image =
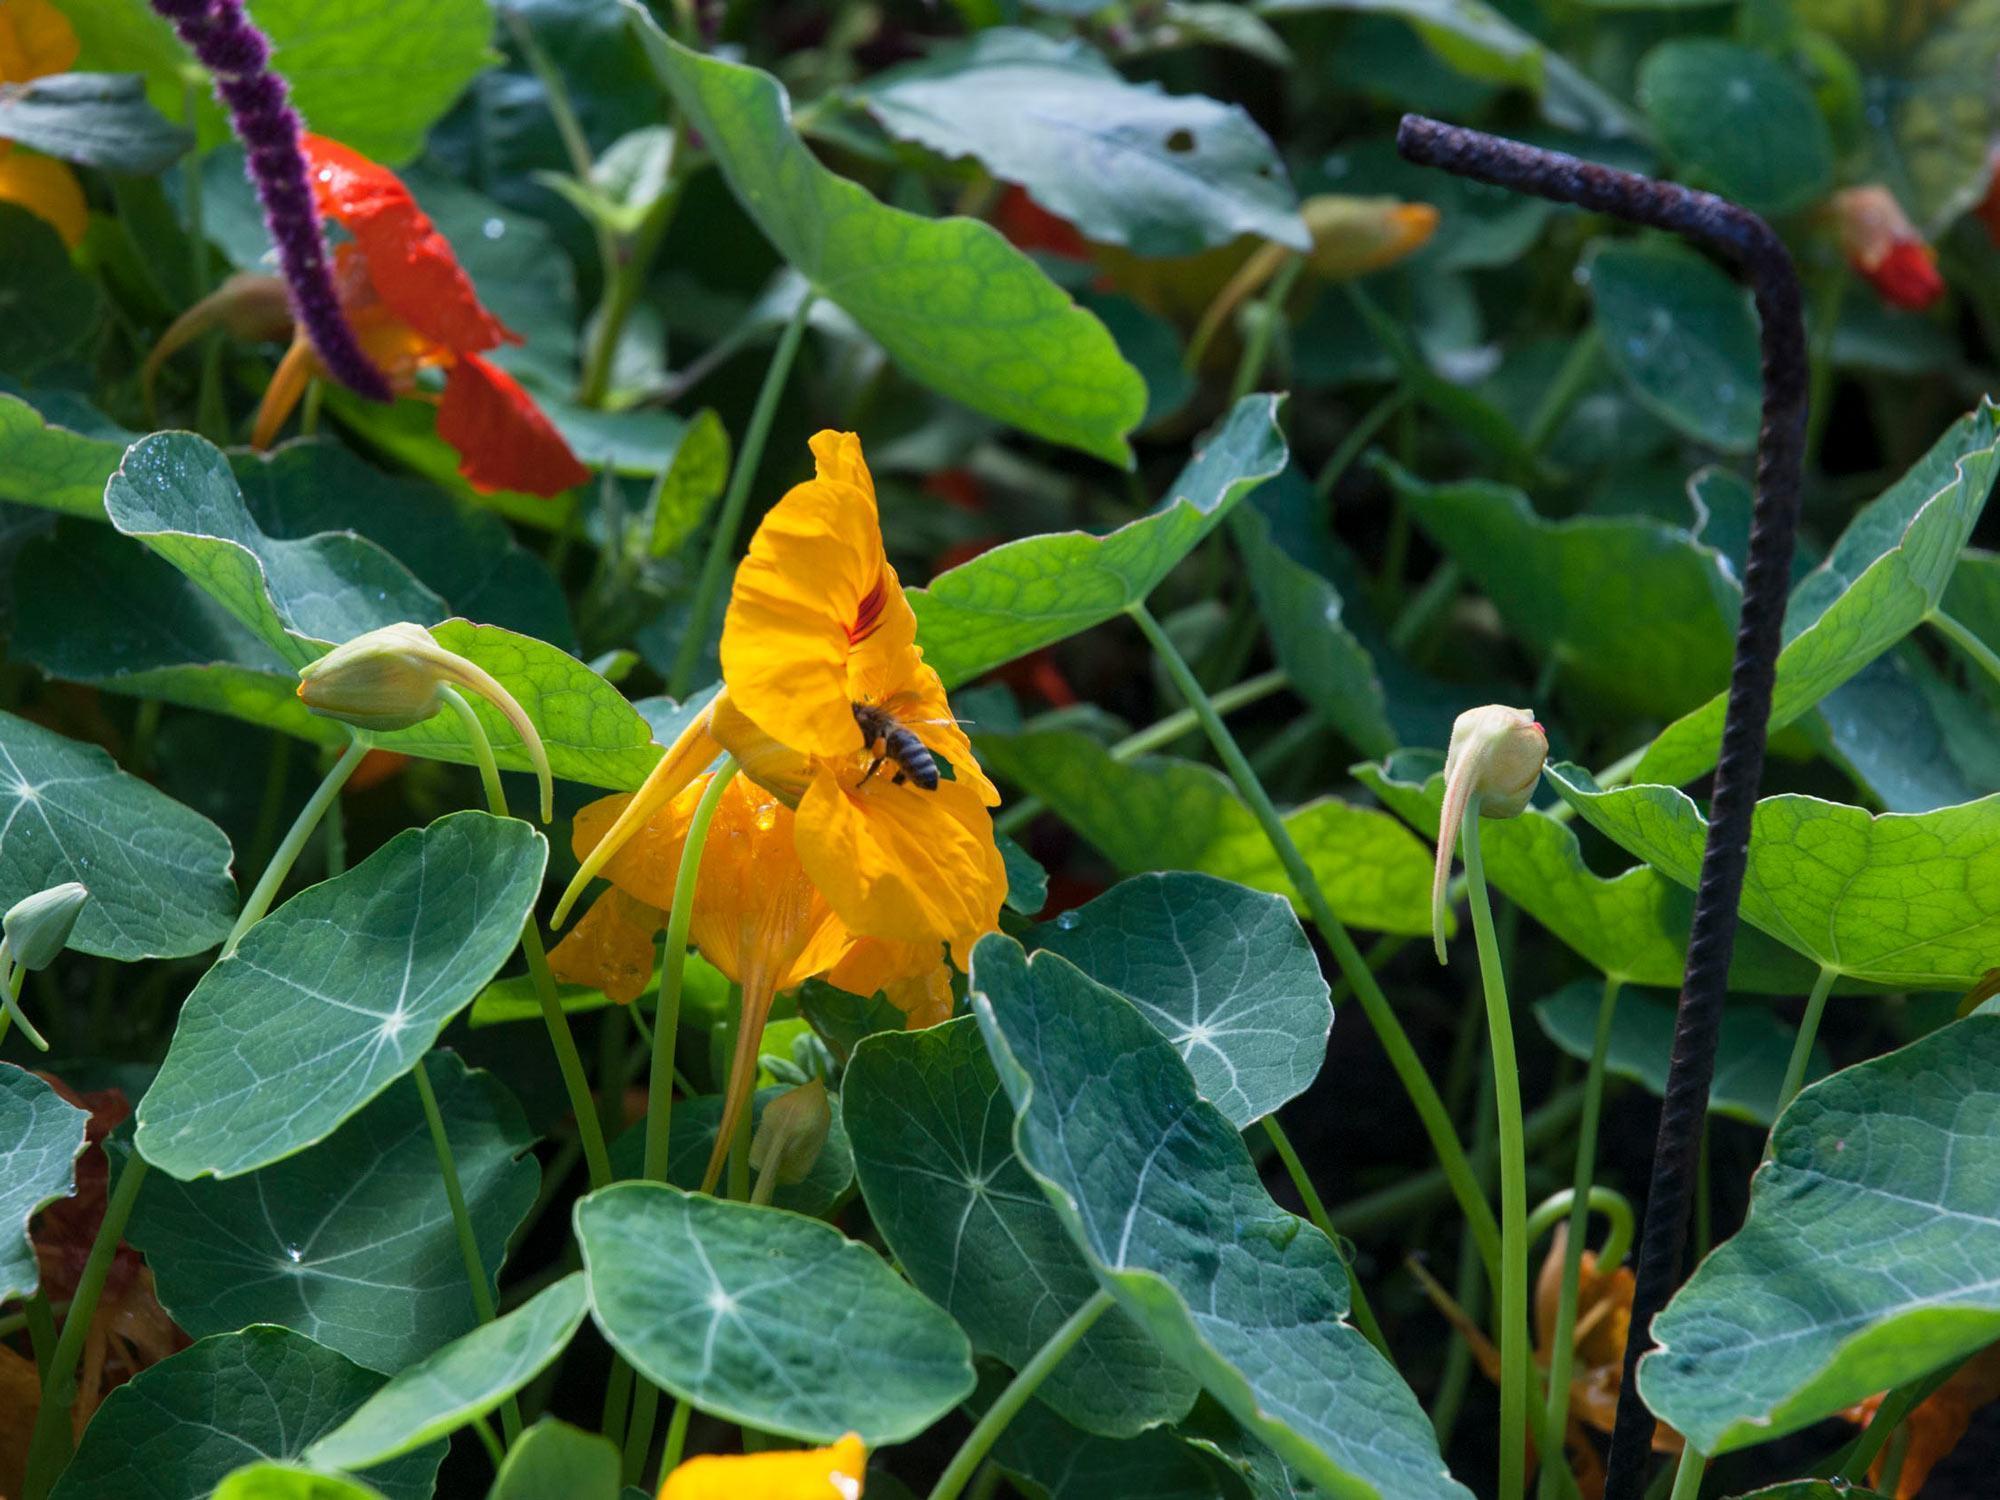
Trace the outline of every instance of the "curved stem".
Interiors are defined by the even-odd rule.
[[[227,958],[234,952],[246,932],[264,916],[316,826],[369,749],[366,736],[352,731],[349,745],[302,808],[260,876],[223,945],[221,957]]]
[[[1268,358],[1274,330],[1281,318],[1284,303],[1305,265],[1304,257],[1294,256],[1275,274],[1268,290],[1258,305],[1258,314],[1248,335],[1233,378],[1229,401],[1231,405],[1240,400],[1256,386]]]
[[[1500,1349],[1501,1353],[1500,1500],[1518,1500],[1524,1491],[1530,1360],[1528,1314],[1525,1153],[1518,1068],[1504,974],[1489,903],[1479,839],[1479,813],[1476,805],[1464,822],[1462,842],[1468,890],[1485,997],[1494,1076],[1501,1185]]]
[[[1217,753],[1250,808],[1358,1000],[1420,1118],[1453,1194],[1473,1234],[1490,1279],[1498,1285],[1500,1266],[1500,1235],[1492,1212],[1458,1140],[1447,1109],[1378,982],[1344,925],[1340,922],[1270,798],[1206,693],[1168,636],[1141,601],[1128,610],[1194,711]]]
[[[1052,1371],[1114,1302],[1109,1293],[1100,1288],[1066,1320],[1018,1373],[974,1427],[930,1493],[929,1500],[955,1500],[973,1476],[998,1437]]]
[[[77,1367],[102,1290],[149,1165],[136,1152],[130,1155],[108,1197],[106,1209],[78,1282],[43,1380],[40,1406],[32,1429],[23,1500],[45,1500],[69,1456],[72,1409],[76,1393]]]
[[[1578,1129],[1569,1224],[1555,1325],[1551,1337],[1548,1396],[1544,1432],[1562,1432],[1567,1415],[1574,1358],[1574,1336],[1584,1242],[1591,1199],[1598,1130],[1611,1031],[1622,980],[1607,976],[1602,991],[1584,1089],[1584,1099]],[[1539,1493],[1547,1500],[1553,1495],[1549,1473],[1556,1465],[1545,1464]],[[1623,1254],[1615,1258],[1601,1254],[1600,1263],[1618,1264]],[[1630,1240],[1630,1205],[1626,1209],[1626,1240]]]
[[[1775,1116],[1780,1116],[1802,1087],[1816,1037],[1830,992],[1837,975],[1833,968],[1823,967],[1809,996],[1785,1073],[1776,1105]]]
[[[4,1039],[10,1024],[17,1024],[29,1042],[39,1051],[49,1052],[49,1043],[30,1022],[20,1007],[20,995],[27,971],[25,966],[13,962],[4,940],[0,938],[0,1041]]]
[[[668,678],[667,693],[678,701],[684,700],[694,684],[693,677],[708,635],[727,565],[732,558],[750,488],[754,482],[780,398],[801,343],[815,297],[810,293],[803,296],[781,335],[754,406],[708,546],[680,643]]]
[[[480,1324],[491,1323],[497,1315],[494,1300],[464,1195],[447,1129],[428,1072],[428,1055],[412,1071],[434,1147],[474,1305]],[[521,1419],[515,1397],[509,1396],[502,1408],[502,1423],[508,1444],[514,1441],[521,1433]]]
[[[1340,1250],[1344,1241],[1334,1227],[1325,1205],[1279,1120],[1273,1113],[1264,1117],[1263,1124],[1308,1212],[1311,1222]],[[1368,1301],[1356,1270],[1343,1253],[1342,1258],[1347,1270],[1353,1319],[1356,1326],[1385,1359],[1393,1360],[1384,1335]]]
[[[2000,684],[2000,655],[1966,625],[1941,609],[1934,609],[1928,617],[1929,623],[1974,661],[1996,684]]]
[[[1569,1219],[1571,1235],[1580,1238],[1587,1235],[1587,1213],[1595,1211],[1607,1220],[1606,1233],[1597,1253],[1601,1262],[1611,1266],[1621,1262],[1631,1246],[1637,1223],[1630,1202],[1622,1193],[1603,1185],[1593,1185],[1581,1200],[1570,1188],[1552,1194],[1530,1212],[1527,1219],[1526,1238],[1530,1250],[1559,1223]],[[1585,1212],[1579,1215],[1574,1212],[1580,1203]]]
[[[567,1014],[563,1011],[534,912],[530,912],[521,934],[521,946],[579,1132],[591,1189],[607,1186],[612,1178],[604,1130]],[[499,818],[510,815],[492,748],[477,714],[461,693],[449,685],[441,685],[439,693],[459,718],[475,754],[476,763],[490,812]]]
[[[1314,480],[1314,496],[1319,501],[1327,500],[1341,477],[1353,464],[1384,425],[1413,398],[1414,392],[1409,382],[1405,380],[1396,385],[1354,424]]]

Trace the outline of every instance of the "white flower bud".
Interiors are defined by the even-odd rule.
[[[65,948],[82,908],[89,898],[89,890],[78,882],[68,882],[27,896],[10,908],[0,920],[11,957],[22,967],[35,972],[47,967]]]
[[[1447,891],[1454,850],[1466,817],[1512,818],[1526,809],[1547,758],[1547,737],[1531,710],[1489,704],[1460,714],[1454,723],[1445,766],[1445,794],[1440,819],[1432,896],[1434,946],[1440,963],[1447,963],[1444,929]]]

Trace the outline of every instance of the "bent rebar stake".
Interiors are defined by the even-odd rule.
[[[1650,1324],[1679,1281],[1699,1145],[1713,1073],[1719,1027],[1763,762],[1799,509],[1808,384],[1801,298],[1794,265],[1782,241],[1760,216],[1711,194],[1409,114],[1401,122],[1396,143],[1404,158],[1466,177],[1674,232],[1735,265],[1753,291],[1759,317],[1763,394],[1755,480],[1756,491],[1742,604],[1685,971],[1637,1261],[1635,1293],[1608,1469],[1606,1500],[1637,1500],[1645,1480],[1653,1422],[1637,1393],[1636,1362],[1651,1345]]]

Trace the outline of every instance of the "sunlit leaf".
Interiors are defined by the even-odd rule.
[[[381,1492],[369,1485],[348,1476],[320,1473],[292,1464],[257,1463],[232,1472],[214,1490],[211,1500],[383,1500]]]
[[[0,388],[0,499],[102,519],[104,488],[132,437],[77,401],[60,399],[56,393],[36,392],[34,405],[25,396]]]
[[[84,1148],[88,1113],[69,1104],[38,1076],[11,1065],[0,1065],[0,1302],[27,1298],[39,1287],[39,1268],[28,1234],[29,1221],[45,1205],[74,1192],[74,1162]]]
[[[1748,452],[1757,436],[1761,387],[1756,324],[1748,294],[1710,260],[1675,242],[1599,242],[1587,259],[1587,273],[1607,357],[1639,402],[1689,437],[1727,452]]]
[[[597,1326],[639,1373],[706,1413],[807,1442],[831,1442],[851,1429],[874,1448],[924,1430],[973,1388],[966,1338],[941,1311],[902,1281],[878,1255],[817,1221],[647,1183],[622,1183],[579,1200],[574,1213]]]
[[[283,1159],[328,1136],[420,1060],[439,1034],[513,951],[540,885],[548,847],[541,835],[522,822],[466,811],[402,832],[351,870],[298,895],[250,929],[235,952],[209,969],[184,1003],[168,1053],[137,1111],[140,1154],[175,1178],[232,1177]],[[328,949],[330,931],[345,939]]]

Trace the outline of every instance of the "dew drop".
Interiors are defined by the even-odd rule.
[[[489,217],[482,223],[482,234],[489,240],[498,240],[503,237],[506,231],[506,224],[500,217]]]
[[[287,1244],[284,1248],[284,1253],[288,1261],[293,1264],[300,1264],[303,1259],[303,1248],[296,1244]]]
[[[1074,910],[1061,912],[1054,920],[1055,926],[1061,930],[1072,930],[1078,925],[1079,917]]]

